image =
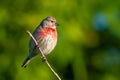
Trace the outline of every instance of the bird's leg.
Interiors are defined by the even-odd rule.
[[[38,47],[38,45],[35,45],[34,49],[37,49]]]
[[[41,55],[44,54],[40,52],[42,60],[42,62],[45,62],[47,60],[45,56]],[[39,49],[38,45],[35,45],[34,49]],[[41,50],[40,49],[40,51],[41,51]]]
[[[42,62],[45,62],[46,60],[46,58],[42,56],[41,59],[42,57]]]

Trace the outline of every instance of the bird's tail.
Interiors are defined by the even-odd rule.
[[[21,67],[26,68],[28,64],[31,60],[29,57],[27,57],[21,66]]]

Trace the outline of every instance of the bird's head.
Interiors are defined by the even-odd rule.
[[[56,28],[56,26],[60,26],[59,25],[54,17],[50,16],[46,18],[42,21],[42,24],[41,22],[42,27],[47,27]]]

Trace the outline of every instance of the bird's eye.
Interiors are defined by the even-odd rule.
[[[55,21],[50,21],[53,23]]]

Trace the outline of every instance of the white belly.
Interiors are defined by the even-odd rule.
[[[40,43],[39,41],[40,45],[39,46],[42,51],[44,54],[49,54],[55,47],[57,42],[57,38],[56,40],[51,37],[53,36],[49,35],[45,37],[44,40],[43,39]]]

